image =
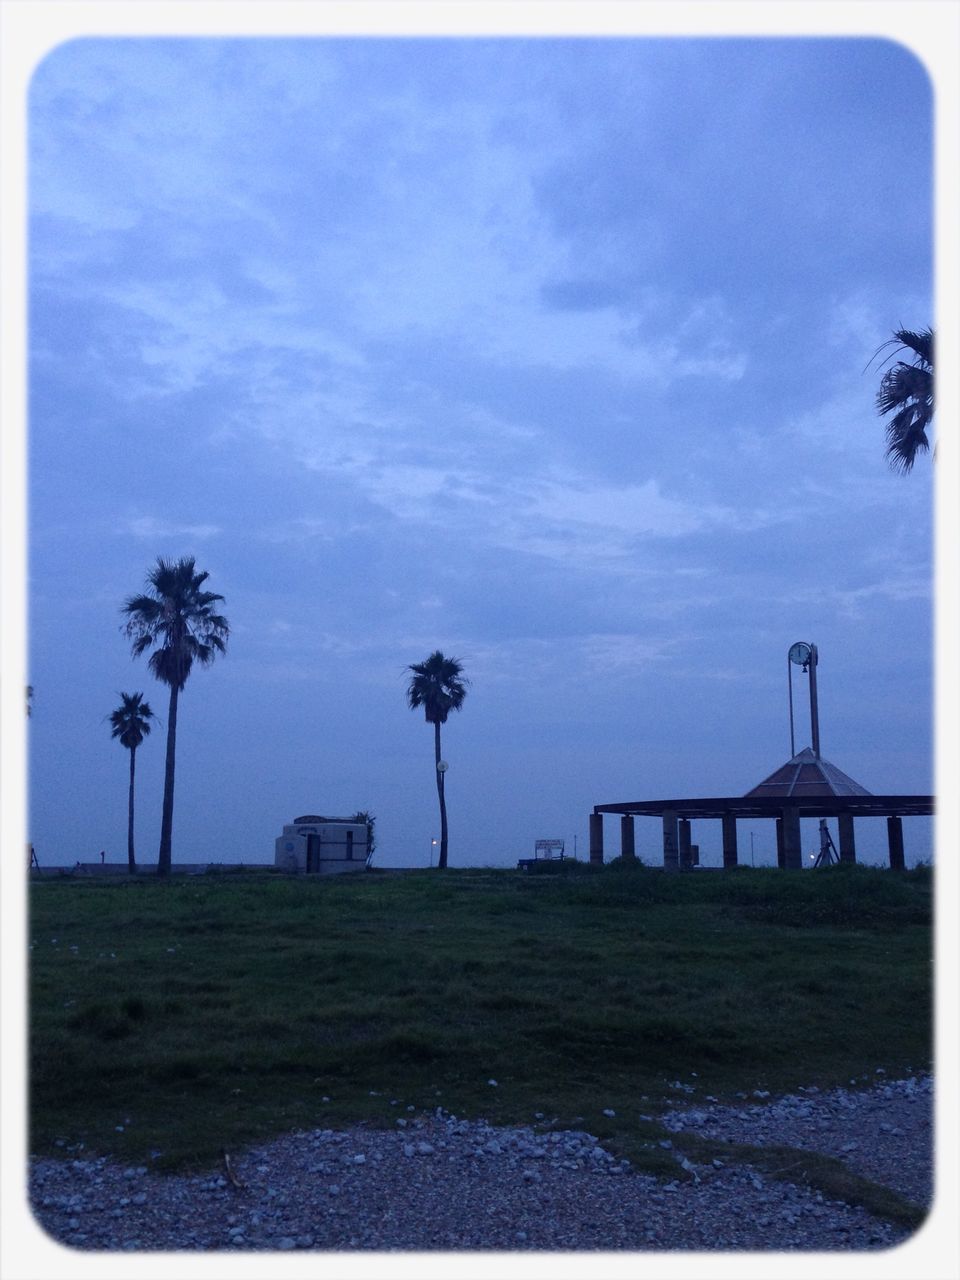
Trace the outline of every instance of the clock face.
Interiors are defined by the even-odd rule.
[[[797,642],[790,649],[788,655],[790,661],[798,665],[802,665],[809,662],[811,655],[811,646],[804,642]]]

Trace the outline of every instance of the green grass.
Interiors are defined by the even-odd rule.
[[[926,869],[904,874],[847,866],[797,874],[768,869],[677,875],[613,864],[598,871],[579,864],[556,875],[531,877],[503,870],[289,879],[264,874],[36,885],[31,892],[31,1132],[35,1153],[85,1143],[86,1149],[173,1168],[203,1167],[219,1154],[291,1129],[362,1121],[391,1126],[407,1104],[505,1123],[531,1123],[539,1110],[546,1124],[583,1126],[647,1168],[667,1172],[656,1115],[668,1099],[727,1099],[759,1087],[775,1093],[812,1083],[824,1087],[930,1067],[931,1050],[931,880]],[[818,1178],[839,1177],[820,1161]]]

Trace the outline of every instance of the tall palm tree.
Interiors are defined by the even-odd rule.
[[[413,673],[407,692],[407,698],[410,709],[424,708],[426,721],[434,726],[436,776],[440,809],[441,833],[438,869],[446,868],[448,835],[444,788],[444,774],[439,767],[441,761],[440,728],[451,710],[460,710],[466,695],[468,680],[462,676],[462,665],[458,660],[446,657],[437,649],[422,663],[409,665],[408,670]]]
[[[194,557],[187,557],[174,562],[159,558],[147,578],[148,593],[128,598],[121,610],[128,618],[125,629],[132,642],[133,657],[137,657],[155,645],[148,664],[155,677],[170,688],[161,833],[158,863],[158,876],[170,874],[178,699],[194,664],[209,665],[217,654],[225,653],[229,629],[228,620],[213,611],[214,604],[224,599],[221,595],[202,590],[209,573],[196,571]]]
[[[113,738],[119,738],[121,744],[130,751],[130,770],[128,808],[128,865],[131,875],[136,869],[134,846],[134,799],[136,750],[151,731],[150,720],[155,718],[149,704],[144,701],[142,693],[127,694],[120,692],[121,705],[112,712],[110,718]]]
[[[896,348],[886,359],[891,359],[901,352],[913,352],[912,363],[900,359],[884,373],[876,397],[876,405],[879,416],[893,414],[886,424],[886,456],[893,469],[904,475],[911,470],[918,454],[929,450],[927,431],[932,421],[934,410],[934,331],[928,328],[919,332],[900,329],[875,352],[874,358],[889,346]]]

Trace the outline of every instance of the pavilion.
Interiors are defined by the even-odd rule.
[[[743,796],[635,801],[596,805],[590,817],[590,863],[604,862],[604,814],[621,815],[621,857],[635,859],[635,816],[661,817],[663,826],[663,865],[665,870],[685,869],[698,865],[698,846],[691,841],[691,821],[708,819],[721,820],[723,868],[738,866],[737,819],[765,819],[775,821],[778,867],[799,870],[802,865],[800,818],[837,818],[840,862],[856,863],[854,821],[859,818],[886,817],[890,868],[904,869],[903,816],[932,816],[935,798],[929,795],[872,794],[820,755],[815,675],[818,658],[816,646],[802,643],[791,647],[789,661],[801,665],[810,676],[812,747],[804,748]],[[791,688],[791,748],[793,744],[793,716]]]

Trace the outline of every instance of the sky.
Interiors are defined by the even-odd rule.
[[[137,754],[137,858],[157,861],[168,697],[123,635],[121,609],[159,558],[195,556],[232,627],[227,654],[190,677],[179,706],[173,862],[272,862],[280,828],[301,813],[376,814],[376,866],[427,866],[439,830],[431,727],[405,704],[408,667],[438,648],[463,662],[469,696],[442,729],[452,866],[512,866],[542,838],[559,838],[584,858],[594,804],[745,793],[790,757],[785,654],[795,640],[817,643],[821,753],[872,792],[933,792],[933,464],[924,456],[906,478],[886,465],[874,353],[895,329],[932,326],[932,90],[922,65],[900,44],[867,38],[87,38],[59,45],[34,72],[29,99],[29,327],[29,835],[42,865],[126,859],[128,753],[110,736],[109,715],[125,692],[143,691],[160,720]],[[740,823],[740,861],[775,862],[773,824]],[[933,856],[929,821],[904,820],[908,864]],[[858,856],[885,862],[885,822],[858,823]],[[719,822],[694,823],[703,864],[721,863]],[[637,853],[661,860],[659,821],[637,821]],[[810,743],[805,677],[796,668],[797,750]],[[607,856],[620,848],[616,818],[606,820]],[[804,854],[817,847],[815,824],[804,824]]]

